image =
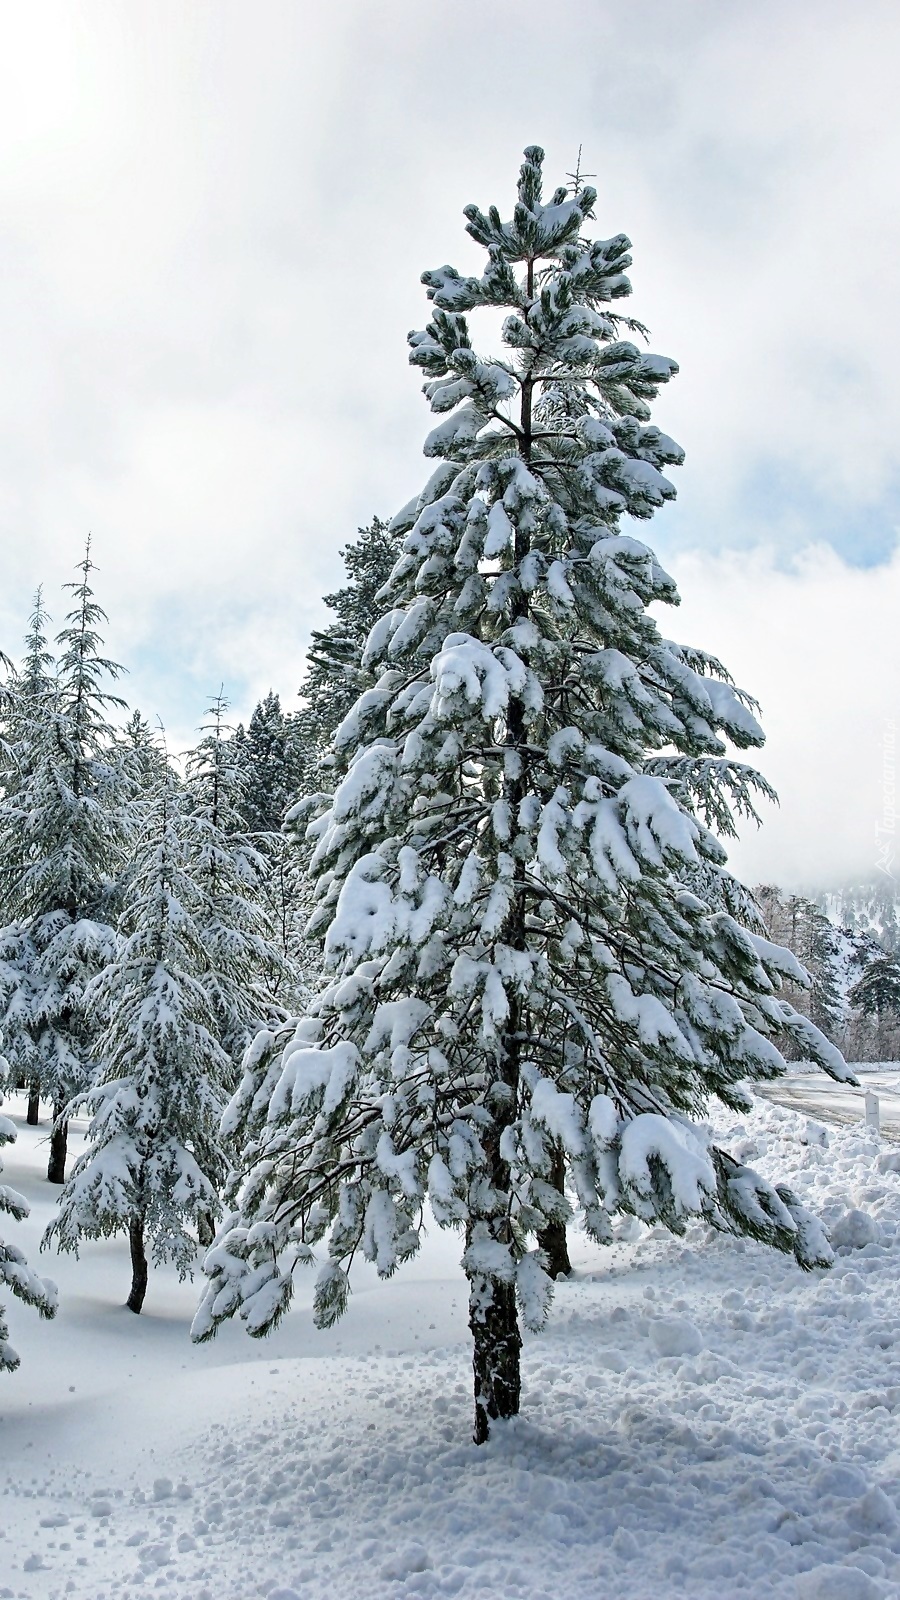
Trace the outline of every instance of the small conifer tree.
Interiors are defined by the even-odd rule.
[[[68,1105],[69,1115],[84,1106],[92,1112],[86,1145],[61,1194],[59,1211],[46,1231],[45,1243],[77,1253],[81,1240],[127,1232],[131,1249],[132,1281],[127,1305],[135,1314],[141,1312],[148,1281],[148,1246],[153,1260],[174,1262],[182,1278],[193,1269],[198,1231],[218,1210],[225,1165],[217,1131],[229,1075],[229,1058],[216,1038],[216,1016],[209,990],[209,958],[195,914],[205,900],[191,874],[193,826],[173,772],[167,771],[144,806],[144,820],[125,902],[118,953],[92,983],[89,1002],[106,1021],[95,1048],[98,1065],[91,1081]]]

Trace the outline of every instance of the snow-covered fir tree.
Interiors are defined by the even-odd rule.
[[[172,1261],[183,1278],[193,1270],[198,1234],[218,1211],[225,1166],[218,1130],[230,1072],[229,1058],[216,1037],[217,1020],[209,987],[209,957],[196,914],[206,903],[205,891],[192,876],[194,828],[174,773],[168,770],[145,807],[122,918],[119,951],[89,988],[90,1005],[106,1022],[94,1048],[97,1067],[90,1082],[68,1105],[69,1115],[86,1106],[92,1112],[86,1146],[63,1189],[58,1213],[46,1231],[45,1243],[77,1253],[81,1241],[126,1232],[129,1238],[133,1272],[127,1307],[139,1314],[147,1289],[148,1261]]]
[[[349,582],[323,599],[335,617],[325,628],[312,632],[300,694],[304,703],[295,720],[305,765],[305,791],[310,792],[326,787],[317,765],[328,752],[336,729],[372,679],[362,660],[369,633],[384,609],[378,597],[396,562],[401,541],[399,532],[376,516],[368,526],[358,529],[358,537],[340,551]]]
[[[0,746],[0,786],[5,801],[26,787],[39,743],[48,726],[48,711],[56,697],[55,661],[46,636],[49,620],[40,587],[36,593],[25,641],[25,654],[18,671],[12,674],[3,699],[4,737]],[[4,1030],[10,1043],[14,1037],[19,1048],[13,1050],[18,1081],[28,1089],[27,1121],[31,1126],[39,1122],[40,1080],[39,1056],[33,1036],[16,1025],[16,1013],[27,1016],[32,1005],[27,974],[34,954],[25,929],[9,919],[15,916],[27,863],[26,840],[9,807],[5,814],[13,823],[0,828],[0,997],[7,993],[7,974],[13,1015],[7,1019]]]
[[[120,737],[120,745],[125,755],[124,768],[135,798],[144,801],[153,794],[167,771],[167,758],[156,733],[148,720],[139,710],[135,709],[124,725]]]
[[[33,619],[23,683],[31,685],[16,717],[22,736],[13,741],[14,779],[0,801],[0,860],[14,865],[4,896],[7,925],[0,930],[0,1044],[17,1077],[52,1103],[54,1117],[48,1168],[50,1182],[64,1181],[67,1144],[65,1105],[86,1079],[95,1025],[84,997],[88,984],[115,954],[114,919],[117,878],[123,867],[127,832],[127,786],[108,711],[123,703],[105,686],[123,670],[102,656],[98,626],[106,620],[88,581],[93,567],[88,546],[77,583],[69,584],[75,603],[57,640],[60,650],[57,676],[51,686],[41,662],[40,614]]]
[[[8,1289],[19,1300],[37,1309],[41,1316],[52,1319],[57,1309],[57,1290],[52,1281],[39,1276],[29,1267],[22,1250],[0,1238],[0,1288]],[[0,1182],[0,1211],[18,1222],[29,1215],[29,1207],[22,1195]],[[10,1343],[8,1326],[3,1306],[0,1304],[0,1370],[13,1371],[20,1365],[20,1357]],[[16,1125],[0,1113],[0,1151],[4,1145],[15,1142],[17,1135]],[[8,1065],[0,1056],[0,1104],[2,1104],[2,1091],[9,1073]],[[0,1174],[4,1168],[0,1157]]]
[[[869,964],[851,992],[852,1002],[868,1015],[892,1014],[900,1018],[900,964],[894,956],[885,956]]]
[[[848,999],[854,1010],[848,1029],[849,1040],[856,1046],[856,1059],[868,1059],[878,1061],[897,1060],[900,1056],[900,965],[895,955],[884,955],[881,951],[866,964],[860,976],[849,991]]]
[[[784,995],[834,1042],[841,1040],[846,1022],[847,1001],[842,989],[840,936],[819,906],[806,896],[795,894],[784,896],[776,886],[766,885],[757,887],[755,894],[769,937],[795,954],[809,979],[806,986],[787,983]],[[796,1059],[803,1056],[803,1040],[785,1046],[788,1058]]]
[[[285,1013],[299,1005],[301,992],[305,993],[304,976],[315,963],[304,931],[309,914],[301,850],[282,832],[286,814],[304,788],[310,763],[304,757],[298,718],[285,714],[278,694],[271,691],[254,708],[246,730],[239,726],[230,747],[232,758],[245,777],[239,802],[244,825],[266,865],[260,885],[260,902],[267,938],[280,954],[280,963],[267,966],[262,976],[263,990],[273,1006]]]
[[[511,219],[468,206],[468,232],[488,253],[483,275],[467,278],[448,266],[423,274],[434,315],[408,342],[438,424],[424,443],[436,470],[394,525],[406,535],[362,664],[377,676],[336,731],[337,792],[310,807],[318,909],[332,979],[297,1028],[260,1039],[228,1118],[245,1129],[244,1181],[233,1213],[204,1264],[210,1281],[193,1329],[202,1340],[236,1312],[255,1336],[273,1327],[290,1303],[295,1274],[324,1250],[315,1288],[315,1320],[330,1326],[347,1305],[350,1263],[359,1252],[388,1277],[419,1247],[428,1205],[437,1224],[462,1229],[473,1341],[476,1441],[520,1407],[520,1325],[542,1326],[552,1287],[533,1236],[576,1207],[591,1238],[608,1243],[618,1211],[683,1232],[691,1216],[782,1248],[807,1268],[831,1259],[825,1232],[785,1187],[776,1187],[712,1142],[703,1118],[710,1095],[744,1108],[744,1082],[783,1071],[779,1041],[794,1039],[835,1078],[847,1073],[838,1051],[779,993],[783,977],[805,984],[798,962],[726,909],[735,891],[722,845],[698,814],[696,765],[689,785],[648,766],[663,755],[706,764],[705,787],[728,809],[737,777],[727,752],[763,743],[752,705],[708,654],[666,640],[648,608],[678,601],[674,583],[628,523],[645,521],[675,493],[663,470],[682,461],[682,449],[649,421],[649,403],[677,369],[671,359],[642,353],[614,305],[630,292],[628,239],[592,237],[593,189],[542,194],[542,151],[527,150]],[[473,348],[466,313],[504,309],[502,354],[482,359]],[[568,1194],[552,1180],[561,1151]]]
[[[291,965],[275,934],[267,928],[263,905],[269,866],[264,850],[267,836],[248,834],[243,817],[247,775],[235,761],[231,727],[225,721],[229,704],[220,691],[206,714],[212,719],[201,728],[200,742],[188,753],[186,785],[194,832],[193,876],[202,897],[195,914],[208,962],[207,985],[214,1013],[216,1036],[237,1067],[250,1038],[269,1018],[279,988],[290,990]],[[292,1009],[290,993],[282,1012]]]
[[[2,695],[2,736],[0,740],[0,794],[7,799],[26,782],[37,736],[45,721],[46,708],[56,695],[55,661],[48,642],[47,631],[49,620],[44,604],[42,590],[37,589],[25,641],[25,654],[18,668],[11,667]],[[7,839],[0,861],[0,915],[4,920],[15,908],[23,862],[22,842],[14,835]]]
[[[250,833],[270,834],[280,832],[287,809],[296,800],[302,780],[303,764],[298,746],[296,720],[285,714],[278,694],[270,690],[254,709],[245,731],[238,728],[235,749],[236,763],[245,775],[241,806],[246,830]]]

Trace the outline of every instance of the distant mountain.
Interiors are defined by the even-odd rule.
[[[896,1005],[896,969],[884,959],[900,951],[900,890],[892,884],[874,881],[818,891],[808,895],[786,894],[775,885],[758,885],[753,894],[771,939],[793,951],[807,971],[811,982],[808,988],[786,982],[781,998],[805,1015],[840,1048],[848,1060],[860,1062],[900,1060],[900,1012]],[[866,973],[874,973],[885,967],[886,975],[879,982],[886,999],[874,1005],[861,1000],[858,986]]]
[[[820,889],[811,896],[834,926],[859,935],[868,935],[876,939],[885,952],[900,955],[900,882],[880,872],[867,881],[857,882],[837,888]]]

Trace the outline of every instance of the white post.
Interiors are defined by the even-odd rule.
[[[867,1129],[874,1130],[877,1134],[880,1130],[880,1104],[878,1096],[873,1091],[867,1090],[864,1097],[865,1109],[865,1121]]]

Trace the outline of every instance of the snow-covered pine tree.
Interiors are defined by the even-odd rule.
[[[384,610],[378,596],[397,560],[401,542],[400,533],[376,516],[368,526],[358,529],[358,537],[342,549],[341,554],[349,582],[323,599],[335,617],[324,629],[312,631],[300,694],[304,704],[294,720],[305,765],[305,777],[292,796],[295,800],[301,787],[308,793],[323,787],[317,764],[328,752],[334,732],[363,691],[371,686],[372,678],[361,662],[369,634]]]
[[[25,639],[25,654],[18,668],[12,667],[2,693],[2,736],[0,740],[0,795],[7,800],[26,782],[37,734],[45,720],[46,707],[56,695],[56,679],[54,658],[48,646],[47,627],[49,621],[40,587],[36,593]],[[23,865],[23,846],[16,836],[5,839],[0,861],[0,917],[5,921],[15,908]]]
[[[894,1014],[900,1017],[900,964],[894,956],[885,956],[871,962],[851,991],[850,998],[853,1004],[868,1015]]]
[[[216,1037],[217,1021],[209,991],[209,958],[196,915],[205,905],[205,892],[192,876],[194,827],[173,772],[168,769],[144,804],[144,826],[138,835],[133,871],[126,893],[118,953],[90,986],[89,1004],[106,1022],[95,1048],[97,1070],[68,1106],[69,1114],[86,1105],[92,1114],[85,1147],[62,1191],[58,1213],[46,1231],[44,1243],[77,1254],[81,1240],[128,1232],[133,1277],[127,1307],[139,1314],[147,1291],[148,1251],[154,1262],[173,1261],[182,1277],[192,1272],[199,1232],[208,1216],[217,1216],[225,1166],[218,1128],[230,1073],[229,1059]]]
[[[857,1019],[852,1017],[849,1031],[853,1043],[862,1035],[868,1036],[871,1058],[884,1061],[897,1059],[900,1052],[900,965],[895,955],[881,955],[867,964],[862,975],[849,991],[849,1001],[859,1015]]]
[[[303,790],[308,765],[301,748],[298,719],[283,712],[279,695],[270,690],[254,709],[246,730],[240,725],[228,746],[229,757],[244,777],[240,802],[243,824],[264,859],[265,869],[260,886],[260,902],[267,937],[283,958],[280,965],[267,968],[263,978],[263,989],[274,1007],[285,1014],[299,1005],[302,987],[301,972],[308,965],[309,953],[304,931],[309,912],[303,913],[305,879],[300,852],[282,831],[286,813]]]
[[[833,1042],[839,1038],[845,1021],[843,999],[840,988],[838,968],[839,954],[837,934],[825,915],[812,901],[806,901],[805,938],[800,960],[811,980],[809,1015],[814,1024]]]
[[[155,792],[158,785],[167,772],[167,758],[149,721],[135,708],[121,732],[120,743],[125,758],[123,764],[134,798],[142,802]]]
[[[294,721],[283,712],[279,695],[271,690],[255,707],[240,745],[236,764],[243,770],[245,777],[241,807],[247,833],[279,833],[287,809],[297,797],[302,775],[302,764],[297,746],[297,737]]]
[[[617,1211],[683,1231],[691,1215],[792,1252],[805,1268],[831,1259],[825,1232],[794,1199],[712,1143],[702,1120],[710,1095],[745,1108],[743,1081],[775,1076],[785,1065],[775,1041],[792,1036],[836,1078],[848,1072],[838,1052],[778,994],[783,975],[802,982],[798,962],[726,910],[725,851],[674,781],[646,769],[659,754],[707,761],[724,806],[735,780],[726,751],[763,742],[751,705],[702,651],[666,641],[648,607],[678,601],[674,584],[622,519],[646,520],[675,493],[662,469],[681,462],[682,450],[648,421],[648,405],[676,363],[640,351],[610,306],[628,293],[629,240],[590,238],[594,190],[541,197],[542,151],[527,150],[511,221],[468,206],[468,232],[488,253],[480,278],[444,267],[423,276],[435,312],[426,330],[410,334],[411,361],[427,372],[426,396],[442,420],[424,444],[438,468],[395,525],[408,531],[363,662],[379,675],[334,736],[340,784],[312,826],[322,929],[333,979],[292,1035],[263,1038],[231,1112],[246,1127],[245,1177],[236,1210],[204,1264],[210,1282],[193,1327],[199,1340],[236,1312],[255,1336],[273,1327],[290,1302],[295,1269],[326,1247],[314,1297],[317,1323],[331,1325],[347,1304],[349,1264],[359,1250],[386,1277],[419,1246],[427,1201],[438,1224],[464,1229],[474,1355],[476,1440],[520,1406],[518,1305],[527,1327],[542,1325],[552,1288],[529,1238],[570,1209],[552,1180],[553,1153],[561,1149],[572,1191],[591,1238],[606,1243]],[[465,312],[505,307],[502,355],[482,360],[473,350]]]
[[[56,681],[48,688],[41,665],[41,617],[33,618],[25,680],[37,665],[38,689],[20,710],[21,739],[13,747],[17,763],[15,780],[0,802],[0,859],[15,865],[5,901],[8,923],[0,932],[0,1042],[17,1076],[39,1087],[54,1109],[47,1178],[56,1183],[64,1182],[68,1130],[62,1108],[85,1079],[94,1028],[84,997],[87,986],[115,952],[113,909],[116,878],[122,867],[127,829],[127,788],[107,709],[124,703],[104,686],[123,670],[100,654],[102,642],[97,629],[106,616],[94,599],[89,579],[93,567],[88,543],[79,581],[70,585],[75,603],[57,640],[61,650]]]
[[[791,951],[798,959],[805,975],[805,983],[787,983],[784,995],[834,1043],[841,1038],[845,1022],[845,1007],[841,987],[841,959],[837,933],[820,907],[804,896],[794,894],[784,897],[776,886],[767,885],[756,888],[755,895],[769,937]],[[803,1039],[786,1046],[788,1058],[803,1058]]]
[[[216,1036],[237,1069],[250,1038],[269,1020],[278,988],[290,990],[292,975],[289,959],[267,928],[263,909],[268,863],[263,847],[267,836],[252,836],[246,830],[243,813],[247,779],[245,771],[235,763],[231,728],[225,721],[229,704],[220,690],[206,713],[211,720],[202,726],[200,742],[188,753],[186,785],[194,832],[193,876],[202,898],[194,915],[209,964],[205,981],[213,1009]]]
[[[39,1120],[40,1092],[40,1060],[32,1033],[21,1027],[33,1007],[28,976],[35,953],[26,929],[14,921],[27,864],[27,845],[10,806],[0,813],[0,1041],[5,1037],[15,1059],[17,1080],[28,1089],[27,1123],[36,1126]],[[25,655],[4,693],[4,737],[0,746],[0,791],[6,802],[27,786],[29,775],[33,773],[36,750],[48,730],[48,715],[57,691],[54,657],[48,646],[47,629],[49,620],[40,587],[36,593],[25,641]],[[12,1016],[3,1018],[3,1000],[12,1008]]]
[[[19,1248],[0,1239],[0,1286],[8,1288],[15,1297],[38,1310],[42,1317],[53,1318],[57,1309],[57,1291],[53,1281],[40,1277],[29,1268],[25,1256]],[[29,1207],[23,1196],[0,1182],[0,1211],[19,1221],[29,1215]],[[4,1310],[0,1305],[0,1370],[14,1371],[20,1364],[20,1358],[9,1342],[9,1331]],[[16,1125],[7,1117],[0,1115],[0,1148],[17,1140]],[[8,1065],[0,1056],[0,1104],[2,1104],[2,1090],[10,1073]],[[0,1174],[4,1168],[0,1156]]]

